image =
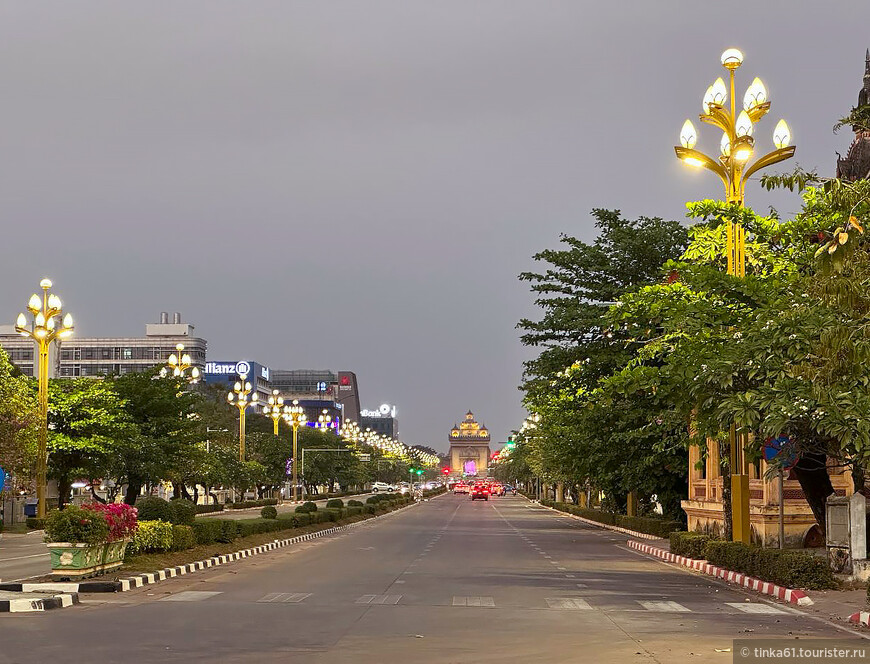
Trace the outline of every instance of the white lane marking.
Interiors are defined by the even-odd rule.
[[[303,601],[308,597],[311,596],[311,593],[270,593],[256,601],[259,603],[299,603]]]
[[[546,601],[549,608],[559,610],[591,610],[592,608],[586,601],[580,598],[546,598]]]
[[[163,598],[158,601],[167,601],[190,602],[200,601],[223,593],[221,592],[215,591],[183,591]]]
[[[565,571],[568,569],[562,566],[558,566],[557,569],[561,571]]]
[[[491,608],[495,606],[493,597],[485,596],[453,596],[452,606],[484,607],[487,607]]]
[[[383,605],[394,605],[398,603],[402,596],[403,595],[364,595],[356,600],[356,604]]]
[[[692,612],[688,608],[674,601],[647,601],[635,600],[647,610],[658,612]]]
[[[568,578],[576,578],[575,575],[571,574],[566,574],[565,577]]]
[[[766,604],[744,603],[726,603],[726,605],[746,613],[753,614],[785,614],[786,612],[775,606]]]

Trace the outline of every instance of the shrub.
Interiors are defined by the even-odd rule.
[[[703,533],[689,532],[672,532],[670,535],[670,549],[671,553],[693,559],[704,559],[706,545],[712,538],[708,535]]]
[[[222,519],[217,521],[220,525],[220,532],[217,538],[216,542],[228,543],[234,541],[239,535],[238,521]]]
[[[132,537],[137,528],[137,508],[123,503],[89,503],[82,506],[86,509],[101,514],[108,524],[109,530],[108,541],[116,541]]]
[[[348,506],[346,509],[346,515],[350,517],[353,516],[357,516],[363,513],[363,505],[357,506]]]
[[[69,504],[64,510],[55,510],[49,513],[45,521],[45,539],[49,542],[58,542],[81,543],[93,545],[108,541],[109,533],[109,526],[104,516],[98,512]]]
[[[260,514],[263,519],[277,519],[278,513],[276,507],[269,505],[270,506],[265,506],[260,510]]]
[[[338,508],[340,509],[344,507],[344,503],[342,499],[338,498],[335,498],[328,500],[326,504],[326,508],[330,509],[334,508]]]
[[[174,551],[180,551],[192,548],[197,544],[193,527],[181,524],[172,526],[172,544],[171,549]]]
[[[312,521],[312,513],[308,513],[304,513],[294,514],[292,519],[293,527],[298,527],[310,525]]]
[[[711,564],[787,587],[817,590],[837,587],[837,583],[826,559],[817,557],[810,553],[801,551],[772,549],[763,549],[738,542],[727,542],[719,540],[709,540],[706,545],[704,555]]]
[[[342,514],[342,509],[332,509],[328,508],[321,511],[321,513],[325,515],[325,520],[331,522],[336,522],[341,518]]]
[[[241,501],[233,503],[228,503],[227,506],[230,509],[241,509],[259,507],[270,505],[277,505],[277,499],[260,499],[256,500]]]
[[[317,505],[313,502],[308,501],[296,507],[295,512],[300,513],[311,513],[317,511]]]
[[[238,524],[238,534],[242,537],[276,531],[286,527],[276,519],[268,519],[259,518],[255,519],[245,519],[234,522]]]
[[[224,507],[220,504],[198,504],[194,506],[197,514],[210,513],[216,512],[223,511]]]
[[[159,520],[171,523],[173,518],[172,509],[168,501],[155,496],[142,496],[136,502],[136,507],[138,511],[138,517],[140,521],[154,521]]]
[[[173,525],[168,522],[157,520],[150,520],[146,521],[140,521],[127,550],[131,553],[159,552],[171,550],[173,544]]]
[[[45,527],[45,518],[41,519],[36,517],[26,517],[26,527],[31,530],[43,530]]]
[[[179,498],[170,501],[170,505],[172,517],[172,523],[183,525],[192,525],[195,519],[196,513],[196,505],[190,500]]]
[[[211,544],[217,542],[221,532],[221,520],[209,518],[196,521],[192,526],[197,545]]]
[[[375,513],[376,509],[375,505],[369,504],[367,504],[363,506],[363,514],[372,515]]]
[[[347,501],[347,503],[346,503],[348,507],[361,507],[365,504],[364,503],[358,500],[352,499]]]

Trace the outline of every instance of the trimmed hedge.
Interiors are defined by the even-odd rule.
[[[195,506],[196,514],[212,513],[223,511],[223,505],[219,504],[198,504]]]
[[[361,501],[352,499],[347,501],[347,503],[346,503],[348,507],[361,507],[365,504]]]
[[[317,505],[313,502],[308,501],[300,505],[295,508],[295,512],[300,513],[312,513],[317,511]]]
[[[363,506],[361,505],[359,506],[348,506],[345,510],[347,517],[353,516],[357,516],[363,513]]]
[[[221,531],[221,520],[215,519],[204,519],[195,521],[192,527],[197,545],[213,544],[217,541]]]
[[[192,525],[195,519],[196,513],[196,505],[190,500],[181,498],[174,499],[169,502],[172,518],[172,523],[180,525]]]
[[[158,552],[169,551],[173,545],[173,524],[160,520],[140,521],[131,541],[126,549],[131,553]]]
[[[682,556],[693,559],[704,559],[706,546],[713,538],[709,535],[703,533],[691,532],[672,532],[670,535],[670,552],[676,555]]]
[[[558,503],[548,500],[542,500],[541,504],[590,520],[600,523],[615,526],[664,538],[668,538],[671,532],[683,530],[682,522],[655,517],[630,516],[588,508],[583,508],[572,504]]]
[[[172,525],[172,544],[171,549],[174,551],[180,551],[192,548],[196,545],[196,540],[193,527],[186,525]]]
[[[277,505],[277,499],[262,499],[256,500],[241,501],[233,503],[227,503],[226,506],[229,509],[241,509],[259,507],[270,505]]]
[[[224,543],[229,543],[235,540],[239,535],[239,522],[232,520],[220,520],[216,521],[220,524],[220,533],[216,541]]]
[[[335,498],[327,501],[326,506],[329,509],[336,508],[340,509],[344,507],[344,501],[339,498]]]
[[[710,539],[705,546],[704,557],[711,564],[787,587],[817,590],[836,588],[838,584],[826,560],[804,551],[772,549],[766,549],[737,542],[731,542]]]
[[[33,530],[43,530],[45,527],[45,520],[43,517],[42,519],[35,517],[27,517],[25,522],[28,529]]]
[[[161,498],[154,496],[142,496],[137,499],[135,505],[138,511],[138,519],[140,522],[145,521],[155,521],[160,520],[171,524],[173,517],[173,513],[172,508],[169,502]]]
[[[276,507],[269,505],[263,507],[260,511],[261,518],[268,519],[277,519],[278,513]]]

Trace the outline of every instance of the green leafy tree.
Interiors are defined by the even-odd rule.
[[[23,376],[9,360],[8,355],[0,348],[0,465],[8,475],[7,484],[12,488],[20,488],[28,485],[35,463],[35,439],[38,416],[38,405],[27,378]]]

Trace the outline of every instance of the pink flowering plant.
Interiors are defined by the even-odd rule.
[[[109,532],[107,541],[111,542],[131,538],[138,527],[137,518],[138,511],[135,507],[121,503],[89,503],[84,505],[84,509],[100,514],[107,523]]]

